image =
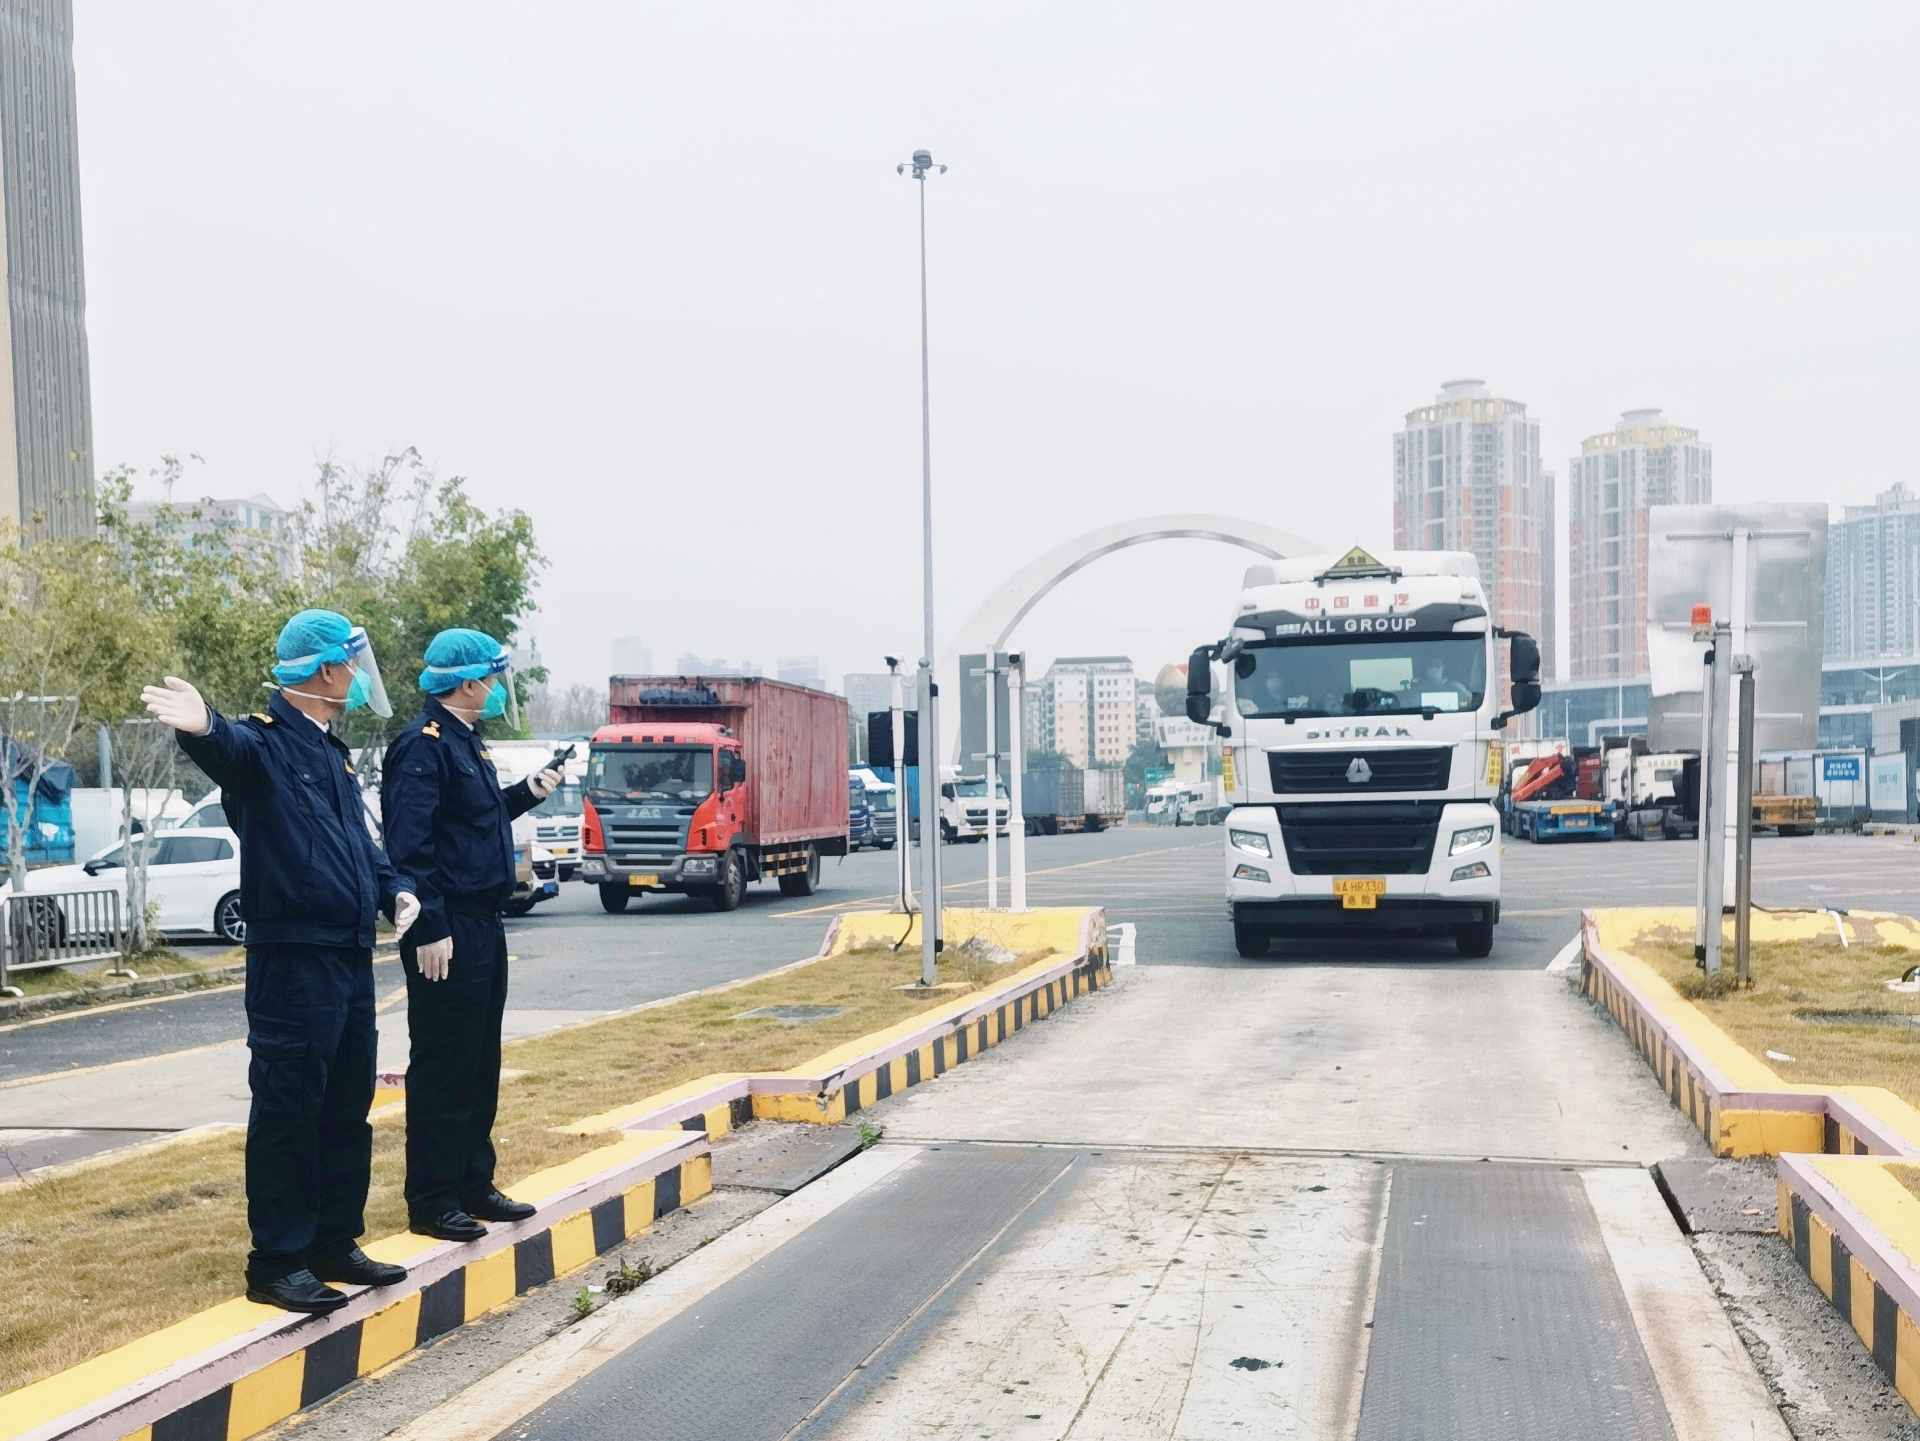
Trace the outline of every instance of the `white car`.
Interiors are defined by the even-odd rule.
[[[231,829],[215,825],[157,832],[144,842],[150,846],[147,886],[149,903],[157,903],[157,928],[169,936],[205,935],[234,944],[243,944],[245,930],[240,911],[238,839]],[[119,892],[124,923],[127,876],[122,846],[116,842],[79,865],[45,867],[29,872],[24,895],[102,891]],[[0,885],[0,895],[11,894],[10,884]]]

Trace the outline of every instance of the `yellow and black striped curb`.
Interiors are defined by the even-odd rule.
[[[832,1125],[892,1095],[932,1079],[969,1060],[1069,1002],[1111,983],[1104,911],[1097,908],[1062,908],[1029,914],[1034,921],[1014,938],[1030,939],[1047,925],[1066,952],[1035,963],[980,992],[967,994],[777,1074],[725,1073],[704,1077],[638,1102],[555,1129],[589,1136],[608,1130],[688,1128],[715,1138],[751,1118]],[[837,917],[821,955],[826,955],[858,925],[877,932],[898,928],[899,917],[884,912]],[[1002,929],[1027,918],[991,914]]]
[[[0,1437],[8,1441],[241,1441],[554,1277],[574,1271],[712,1189],[706,1137],[685,1131],[639,1133],[509,1187],[509,1194],[539,1207],[528,1221],[490,1227],[484,1240],[450,1244],[404,1232],[366,1245],[369,1256],[407,1267],[407,1280],[393,1287],[355,1289],[346,1307],[325,1317],[304,1316],[237,1298],[0,1399]]]
[[[1672,1102],[1702,1134],[1717,1155],[1733,1157],[1810,1153],[1920,1157],[1920,1113],[1885,1088],[1796,1085],[1783,1079],[1677,993],[1665,979],[1626,949],[1624,943],[1644,927],[1644,912],[1620,909],[1582,912],[1582,989],[1609,1011],[1645,1059]]]
[[[1814,1283],[1849,1323],[1884,1375],[1916,1412],[1920,1412],[1920,1279],[1920,1200],[1890,1172],[1887,1160],[1872,1157],[1829,1155],[1786,1155],[1777,1161],[1779,1230]]]

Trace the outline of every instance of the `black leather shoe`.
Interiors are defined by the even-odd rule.
[[[350,1245],[308,1255],[308,1268],[319,1281],[377,1287],[396,1284],[406,1279],[408,1273],[404,1267],[375,1261],[356,1245]]]
[[[481,1239],[487,1234],[485,1226],[464,1211],[454,1207],[434,1217],[410,1216],[408,1229],[416,1234],[443,1240],[465,1242]]]
[[[265,1282],[249,1280],[246,1293],[249,1300],[296,1312],[319,1314],[330,1313],[345,1305],[349,1298],[344,1294],[325,1285],[310,1270],[302,1269],[276,1280]]]
[[[500,1222],[510,1222],[522,1220],[532,1216],[536,1209],[533,1205],[509,1199],[496,1188],[491,1188],[486,1194],[463,1201],[463,1208],[468,1215],[481,1221]]]

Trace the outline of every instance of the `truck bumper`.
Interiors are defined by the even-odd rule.
[[[671,861],[625,864],[609,860],[603,853],[588,852],[582,857],[579,869],[580,878],[584,883],[626,885],[637,890],[683,891],[691,887],[704,887],[716,884],[720,874],[720,855],[713,853],[680,855]]]
[[[1281,934],[1345,933],[1356,930],[1449,931],[1461,925],[1498,919],[1501,863],[1498,815],[1490,805],[1477,801],[1446,802],[1439,819],[1427,871],[1419,874],[1387,874],[1381,877],[1385,888],[1372,908],[1348,908],[1334,890],[1335,876],[1292,873],[1275,806],[1236,807],[1226,816],[1225,873],[1227,898],[1236,920],[1274,927]],[[1456,835],[1488,830],[1491,839],[1455,853],[1451,849]]]

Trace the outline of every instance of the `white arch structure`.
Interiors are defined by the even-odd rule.
[[[1269,559],[1323,552],[1322,546],[1291,532],[1235,517],[1203,514],[1171,514],[1126,521],[1076,537],[1033,561],[998,587],[964,623],[940,659],[935,673],[942,700],[954,698],[954,711],[941,708],[941,732],[950,764],[957,758],[959,745],[959,655],[1001,651],[1022,619],[1061,582],[1101,557],[1137,545],[1171,539],[1211,540],[1244,548]]]

